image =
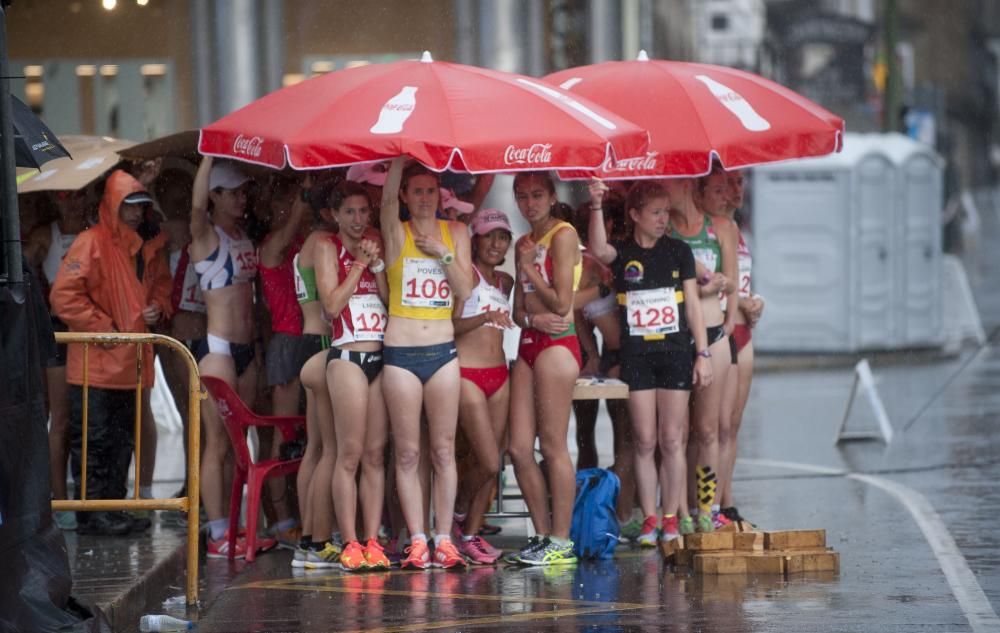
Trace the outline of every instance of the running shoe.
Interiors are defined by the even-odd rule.
[[[340,566],[345,571],[352,572],[367,569],[368,565],[363,549],[359,542],[355,540],[347,543],[340,556]]]
[[[308,550],[304,547],[297,547],[295,548],[291,562],[291,568],[305,568],[305,564],[308,556]]]
[[[696,531],[700,533],[709,533],[714,532],[715,528],[711,516],[708,514],[699,514],[696,521]]]
[[[660,540],[665,542],[680,538],[680,522],[676,514],[670,516],[664,516],[662,520],[662,532],[661,530]]]
[[[542,542],[541,546],[534,549],[526,554],[519,556],[518,560],[524,564],[538,566],[573,564],[578,561],[573,551],[573,542],[568,540],[566,545],[559,545],[547,537]]]
[[[413,541],[410,546],[404,550],[407,556],[401,563],[401,567],[405,569],[409,568],[416,569],[426,569],[431,566],[431,562],[429,550],[426,541],[419,539]]]
[[[636,540],[642,531],[643,527],[643,523],[634,518],[626,523],[620,525],[620,537],[626,541],[631,542]]]
[[[302,536],[302,528],[299,526],[294,526],[286,530],[269,529],[268,534],[277,541],[277,545],[279,549],[296,550]]]
[[[322,550],[318,550],[308,549],[304,567],[308,569],[317,569],[334,568],[339,566],[342,549],[332,542],[327,541]]]
[[[478,535],[485,536],[490,536],[499,534],[503,531],[501,526],[487,523],[484,522],[480,529],[478,531]]]
[[[536,535],[529,538],[525,546],[518,551],[509,553],[504,559],[507,562],[513,564],[521,564],[520,557],[527,555],[536,549],[543,546],[543,539]]]
[[[641,530],[635,541],[640,547],[655,547],[658,539],[658,522],[656,516],[652,515],[647,517],[642,523]]]
[[[749,524],[755,529],[758,527],[741,515],[735,505],[730,507],[722,508],[721,513],[731,521],[739,523],[740,522],[744,522]]]
[[[679,519],[678,526],[678,530],[681,535],[689,535],[695,533],[695,527],[694,522],[691,516],[684,516]]]
[[[432,566],[440,568],[449,569],[461,567],[463,570],[467,567],[467,563],[464,557],[460,554],[458,550],[450,539],[446,538],[435,546]]]
[[[383,569],[388,570],[391,566],[391,562],[378,540],[374,538],[370,538],[364,548],[364,557],[370,569]]]
[[[399,567],[404,557],[403,556],[399,548],[399,543],[397,538],[388,539],[384,552],[389,561],[392,566]]]
[[[732,521],[720,512],[712,512],[712,520],[714,529],[718,530],[726,526],[730,525]]]
[[[460,541],[458,549],[471,563],[485,565],[494,565],[502,553],[496,553],[496,549],[491,546],[480,536],[476,535],[470,539]]]
[[[229,557],[229,536],[228,531],[219,539],[207,539],[206,550],[206,554],[207,558],[220,558],[225,559]],[[245,536],[240,535],[236,538],[234,546],[234,559],[240,559],[245,558],[247,547]]]

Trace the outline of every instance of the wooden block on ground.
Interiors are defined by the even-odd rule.
[[[785,559],[785,571],[787,575],[814,572],[839,572],[839,554],[831,549],[810,551],[796,550],[782,552]]]
[[[574,388],[573,395],[573,400],[604,399],[627,399],[629,391],[627,386],[624,382],[614,379],[602,379],[599,381],[583,378],[577,380]]]
[[[740,532],[739,526],[737,522],[731,522],[721,527],[716,530],[718,532]]]
[[[685,538],[685,547],[690,550],[703,551],[732,550],[734,546],[733,539],[735,532],[712,532],[710,533],[697,533],[689,535]]]
[[[685,567],[689,568],[693,565],[694,550],[688,549],[680,549],[675,552],[674,559],[674,564],[679,567]]]
[[[684,549],[684,538],[682,535],[681,537],[667,541],[661,541],[660,546],[665,562],[675,562],[677,552]]]
[[[766,550],[806,550],[825,549],[826,545],[825,530],[795,530],[764,532],[764,546]]]
[[[764,551],[764,534],[761,532],[741,532],[734,535],[734,548],[739,551]]]
[[[767,552],[716,552],[698,552],[693,558],[693,569],[695,573],[711,575],[729,575],[766,574],[781,575],[785,574],[786,556]]]

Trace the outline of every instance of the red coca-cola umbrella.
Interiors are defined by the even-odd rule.
[[[710,171],[713,155],[729,170],[792,159],[829,154],[841,150],[844,124],[842,119],[802,96],[774,82],[748,72],[714,65],[657,60],[651,60],[642,51],[636,61],[602,63],[565,70],[546,76],[546,81],[593,101],[649,130],[651,138],[650,151],[623,157],[622,153],[604,162],[599,170],[582,172],[559,172],[563,178],[588,178],[594,176],[610,179],[703,175]]]
[[[562,168],[597,168],[610,156],[630,156],[647,151],[647,131],[596,105],[535,78],[464,65],[432,61],[427,52],[421,60],[364,66],[337,71],[276,91],[202,129],[199,144],[200,153],[282,168],[286,165],[302,170],[344,166],[408,154],[434,170],[489,172]]]

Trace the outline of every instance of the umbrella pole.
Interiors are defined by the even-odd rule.
[[[0,186],[2,193],[0,212],[0,235],[3,241],[4,266],[0,271],[0,282],[5,281],[9,284],[19,285],[23,282],[23,278],[18,207],[16,184],[12,110],[10,93],[9,70],[6,45],[6,0],[1,0],[0,5],[0,144],[0,170]]]

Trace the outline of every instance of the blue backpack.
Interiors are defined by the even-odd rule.
[[[573,512],[570,537],[574,542],[574,550],[579,559],[610,559],[619,541],[619,525],[616,514],[616,507],[620,486],[619,478],[611,471],[598,468],[581,470],[576,476],[577,491]]]

